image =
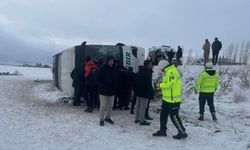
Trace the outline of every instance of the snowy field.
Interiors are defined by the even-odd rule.
[[[143,127],[134,123],[134,116],[130,115],[128,111],[113,111],[113,119],[116,125],[110,125],[106,123],[104,127],[99,126],[98,110],[91,114],[83,112],[86,106],[74,107],[67,103],[59,103],[58,99],[64,95],[54,87],[52,83],[52,78],[51,69],[32,68],[8,66],[0,66],[0,72],[15,72],[17,69],[23,76],[0,76],[0,150],[63,150],[70,149],[82,150],[86,149],[91,150],[157,150],[173,150],[246,150],[250,149],[250,89],[247,85],[247,81],[250,77],[244,70],[250,70],[249,66],[243,69],[239,66],[221,67],[215,67],[222,74],[222,85],[217,91],[215,97],[215,104],[218,118],[218,122],[213,122],[206,105],[205,118],[203,122],[197,120],[198,116],[198,95],[195,95],[193,91],[194,82],[200,72],[204,68],[201,66],[184,66],[180,67],[182,74],[184,100],[181,106],[180,115],[187,130],[189,137],[184,140],[176,140],[171,137],[177,133],[169,118],[168,126],[167,137],[152,137],[152,133],[159,129],[159,115],[156,110],[160,107],[160,102],[156,102],[152,103],[150,114],[154,119],[149,127]],[[38,79],[40,82],[34,82]]]

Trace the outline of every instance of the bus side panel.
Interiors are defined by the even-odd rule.
[[[122,56],[123,60],[123,67],[128,68],[132,67],[134,72],[133,59],[133,57],[131,49],[129,46],[123,46],[122,48],[123,52],[122,50],[123,54],[123,58]]]
[[[138,61],[138,65],[140,66],[144,64],[144,60],[146,59],[145,50],[144,48],[138,47],[137,46],[138,49],[137,54],[138,52],[137,57]]]

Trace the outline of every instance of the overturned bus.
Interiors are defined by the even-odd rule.
[[[97,61],[101,59],[105,60],[106,56],[108,55],[112,55],[115,59],[118,65],[126,68],[130,68],[135,74],[138,70],[138,66],[143,65],[143,63],[145,59],[145,52],[144,48],[135,46],[130,46],[119,43],[115,45],[88,45],[87,46],[85,42],[81,45],[75,46],[71,48],[65,50],[53,56],[53,66],[52,70],[53,74],[53,78],[55,86],[62,90],[64,94],[70,97],[73,96],[73,92],[74,90],[72,86],[71,71],[76,67],[82,66],[85,61],[86,56],[90,56],[93,60]]]

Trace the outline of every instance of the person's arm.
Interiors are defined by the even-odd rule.
[[[75,73],[75,69],[73,69],[73,71],[71,73],[71,78],[74,79]]]
[[[201,73],[196,81],[194,89],[197,91],[201,90],[200,89],[201,84],[203,80],[203,73]]]

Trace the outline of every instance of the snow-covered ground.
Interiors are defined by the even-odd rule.
[[[223,87],[219,88],[216,93],[215,100],[218,122],[213,122],[206,106],[205,120],[202,122],[197,120],[198,116],[198,95],[193,94],[193,88],[194,82],[200,72],[204,68],[201,66],[183,66],[179,68],[182,72],[184,102],[181,106],[180,116],[182,117],[189,136],[186,140],[174,140],[171,136],[178,133],[169,119],[168,126],[168,137],[152,137],[152,133],[159,129],[159,115],[155,110],[160,107],[160,102],[153,102],[151,108],[151,115],[154,119],[149,127],[143,127],[134,123],[134,116],[130,115],[128,111],[114,111],[113,114],[114,125],[105,124],[104,128],[99,126],[99,120],[97,111],[91,114],[84,112],[84,106],[74,107],[67,103],[59,103],[58,99],[64,95],[54,87],[51,81],[52,77],[50,69],[45,69],[5,66],[0,66],[0,72],[13,72],[17,70],[24,76],[0,76],[0,150],[35,150],[56,149],[60,150],[69,149],[107,150],[114,149],[118,150],[129,149],[148,150],[173,149],[198,150],[196,149],[209,150],[243,150],[250,149],[250,89],[244,86],[242,71],[238,66],[226,67],[216,67],[222,74],[222,81]],[[35,82],[36,78],[42,81]],[[249,74],[247,78],[250,78]]]

